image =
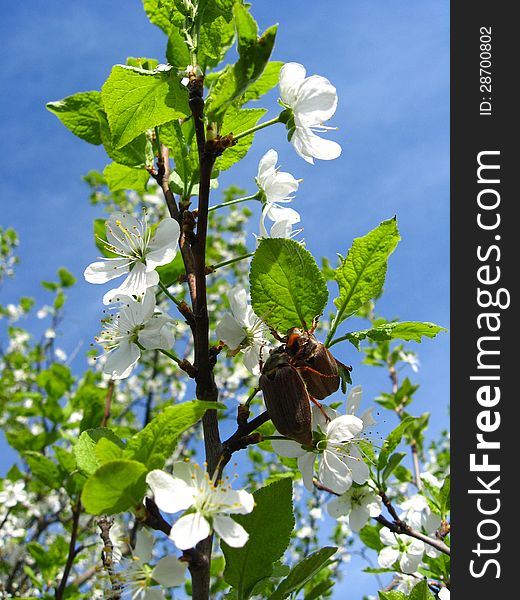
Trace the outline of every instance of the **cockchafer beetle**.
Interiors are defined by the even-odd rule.
[[[287,353],[284,345],[272,350],[261,370],[259,385],[262,390],[267,411],[275,427],[281,434],[302,444],[312,446],[312,441],[310,397],[304,381],[299,372],[291,363],[291,359]]]
[[[292,328],[288,333],[285,348],[290,360],[290,364],[297,369],[305,383],[310,396],[315,399],[322,400],[338,390],[342,375],[348,377],[351,368],[339,362],[324,345],[316,339],[312,330],[305,332],[297,328]]]

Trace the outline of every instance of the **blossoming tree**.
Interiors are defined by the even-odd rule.
[[[418,386],[398,376],[402,368],[418,369],[417,357],[403,343],[435,337],[443,328],[431,323],[386,320],[375,316],[375,300],[382,292],[388,260],[400,239],[395,217],[384,221],[353,243],[336,267],[318,263],[304,245],[300,214],[291,206],[302,182],[278,166],[278,152],[272,148],[259,160],[253,195],[231,187],[217,205],[210,197],[220,174],[245,159],[257,133],[269,126],[286,127],[288,141],[306,162],[338,159],[342,150],[328,124],[339,102],[334,85],[322,75],[308,75],[302,64],[271,61],[277,26],[260,33],[248,5],[239,0],[143,0],[146,15],[167,35],[166,65],[145,57],[114,66],[101,91],[79,92],[47,106],[80,139],[103,146],[112,161],[102,173],[88,173],[92,201],[109,215],[94,222],[95,243],[102,257],[85,265],[84,280],[104,287],[99,301],[105,312],[96,348],[89,353],[90,368],[82,376],[71,372],[56,342],[56,327],[62,321],[66,290],[75,280],[63,267],[56,282],[43,282],[54,303],[38,309],[37,317],[52,319],[43,339],[36,344],[16,322],[34,308],[30,298],[1,308],[10,341],[1,353],[1,399],[7,441],[21,455],[0,486],[0,527],[6,540],[0,554],[1,589],[8,597],[75,598],[174,598],[183,593],[195,598],[331,598],[350,552],[360,552],[379,583],[381,600],[449,598],[449,459],[446,436],[426,448],[427,414],[415,418],[408,410]],[[397,425],[383,441],[376,436],[374,406],[360,410],[363,383],[333,353],[340,342],[365,352],[365,363],[388,370],[392,387],[375,400],[379,410],[395,415]],[[1,230],[0,277],[12,275],[17,237],[11,230]],[[247,247],[244,226],[252,214],[247,203],[260,203],[260,221],[253,247]],[[263,96],[277,86],[281,109],[269,120],[258,106]],[[352,332],[347,321],[353,316],[366,319],[367,328]],[[235,43],[238,58],[233,64],[226,54]],[[325,518],[325,506],[330,529],[317,525]],[[336,296],[329,306],[329,286]]]

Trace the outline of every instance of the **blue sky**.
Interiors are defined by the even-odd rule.
[[[301,212],[307,246],[316,256],[325,255],[334,261],[336,251],[345,254],[353,238],[363,235],[389,217],[397,215],[402,240],[390,260],[384,295],[377,311],[389,318],[431,321],[449,327],[449,1],[425,0],[421,2],[372,0],[280,1],[263,0],[253,3],[253,12],[262,29],[278,21],[279,31],[274,59],[304,63],[308,72],[327,76],[338,88],[339,106],[332,123],[340,129],[329,134],[344,147],[340,159],[309,166],[294,153],[281,126],[259,132],[250,153],[237,169],[221,178],[221,189],[232,182],[252,191],[259,157],[271,147],[277,149],[283,169],[304,180],[294,206]],[[82,270],[96,255],[91,234],[91,220],[101,215],[88,204],[87,188],[80,178],[90,169],[101,170],[109,162],[101,147],[90,146],[74,137],[45,108],[45,103],[82,90],[100,89],[114,63],[124,63],[127,56],[163,57],[165,42],[162,32],[147,22],[139,0],[76,0],[72,2],[33,1],[15,4],[3,14],[0,28],[3,50],[0,56],[4,93],[0,96],[0,196],[2,225],[16,227],[21,237],[18,277],[0,290],[3,305],[25,294],[45,298],[38,281],[52,278],[58,266],[66,266],[80,279],[69,295],[66,322],[60,345],[70,353],[81,340],[85,351],[100,323],[100,289],[81,280]],[[431,412],[432,435],[448,426],[449,376],[449,336],[444,333],[435,340],[410,345],[421,354],[422,369],[412,379],[420,385],[414,412]],[[387,377],[359,364],[359,357],[349,344],[338,348],[338,358],[354,367],[353,382],[363,384],[365,406],[382,391],[390,389]],[[355,575],[362,563],[354,562],[349,572],[350,584],[337,592],[337,599],[358,600],[376,587],[372,576]],[[276,96],[269,96],[270,117],[277,113]]]

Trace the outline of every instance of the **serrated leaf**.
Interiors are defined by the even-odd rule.
[[[170,121],[175,118],[180,118],[190,114],[187,89],[182,86],[175,70],[148,71],[122,65],[117,65],[112,68],[110,76],[102,87],[102,99],[112,134],[112,139],[116,149],[122,148],[146,130]]]
[[[156,417],[142,430],[129,439],[124,454],[125,458],[137,461],[147,466],[148,470],[159,469],[163,467],[166,460],[172,453],[176,446],[178,437],[190,427],[200,420],[207,409],[214,409],[220,406],[213,402],[206,402],[197,400],[168,407]]]
[[[386,274],[388,258],[395,248],[400,238],[395,218],[383,222],[376,228],[363,237],[355,239],[347,255],[335,272],[335,278],[339,287],[339,297],[334,300],[337,310],[337,322],[340,322],[352,315],[368,301],[381,293]]]
[[[206,111],[211,120],[221,122],[225,112],[230,105],[241,98],[246,91],[263,73],[272,52],[276,35],[277,26],[273,26],[266,30],[261,37],[257,38],[258,27],[249,13],[248,8],[238,2],[234,7],[234,11],[237,34],[237,45],[240,58],[234,65],[228,65],[220,74],[212,86],[206,104]]]
[[[406,453],[393,453],[390,457],[383,471],[382,476],[383,481],[386,481],[397,467],[406,455]]]
[[[145,134],[143,133],[121,148],[116,149],[113,141],[112,136],[105,111],[99,111],[101,140],[108,156],[116,163],[136,168],[145,167],[149,162],[149,156],[150,145]]]
[[[141,193],[145,192],[150,175],[146,170],[133,168],[113,162],[105,167],[103,174],[106,179],[110,191],[114,192],[118,190],[134,190]]]
[[[399,591],[391,590],[393,591],[384,592],[380,591],[378,592],[379,596],[379,600],[407,600],[408,597],[403,593]]]
[[[46,108],[58,117],[63,124],[74,134],[84,140],[92,144],[97,145],[101,144],[100,121],[99,122],[98,112],[101,108],[101,93],[97,91],[91,91],[87,92],[80,92],[57,101],[47,103]]]
[[[152,23],[158,27],[164,32],[168,34],[172,26],[172,22],[175,13],[174,6],[174,0],[143,0],[143,7],[151,23]],[[189,63],[185,63],[186,66]]]
[[[123,448],[124,444],[120,438],[108,428],[96,428],[83,431],[73,449],[74,455],[76,459],[77,467],[84,473],[88,475],[92,474],[98,469],[101,464],[95,453],[95,448],[97,444],[102,438],[106,438],[118,447]]]
[[[325,280],[312,255],[300,244],[291,239],[272,238],[261,240],[251,263],[250,278],[252,306],[255,313],[271,327],[276,330],[284,333],[292,327],[301,327],[308,330],[312,325],[313,319],[322,313],[328,300],[328,292]]]
[[[27,463],[32,474],[43,483],[47,486],[53,489],[58,489],[61,485],[62,478],[59,467],[49,458],[34,451],[27,451],[22,453],[23,456]]]
[[[253,512],[247,515],[234,515],[234,519],[244,527],[249,534],[249,540],[243,548],[231,548],[221,540],[221,545],[226,561],[226,567],[224,573],[224,578],[237,592],[237,597],[241,600],[248,598],[256,583],[266,577],[270,576],[273,570],[273,564],[282,556],[289,544],[291,533],[294,527],[294,520],[292,500],[292,481],[288,479],[282,479],[258,490],[254,493],[255,505]]]
[[[226,112],[222,126],[222,134],[226,135],[230,133],[236,135],[250,128],[254,127],[266,112],[266,109],[231,109]],[[244,158],[252,144],[254,139],[254,135],[248,135],[238,140],[236,144],[225,150],[224,154],[218,158],[215,164],[215,169],[222,171],[226,170],[234,164]]]
[[[396,428],[394,428],[387,437],[384,443],[378,459],[377,469],[380,471],[385,467],[388,461],[389,457],[399,444],[401,441],[404,434],[409,427],[414,423],[415,419],[410,416],[406,416]]]
[[[270,61],[266,66],[261,76],[253,84],[249,86],[240,100],[240,104],[244,104],[248,102],[257,100],[272,89],[278,84],[280,71],[284,63],[276,61]]]
[[[103,514],[109,515],[119,513],[140,504],[146,492],[146,484],[145,479],[147,471],[146,467],[139,462],[128,460],[115,460],[102,465],[87,481],[84,486],[81,497],[83,505],[88,513],[96,515]]]
[[[282,600],[286,598],[293,592],[298,590],[314,577],[320,570],[330,562],[329,559],[337,551],[337,547],[325,547],[312,553],[293,567],[287,577],[279,584],[274,593],[269,596],[269,600]]]
[[[429,589],[427,580],[424,580],[415,585],[411,592],[409,596],[409,600],[435,600],[435,598]]]
[[[425,322],[390,322],[370,329],[349,333],[345,336],[359,351],[359,343],[367,337],[375,341],[383,341],[395,339],[400,339],[406,341],[414,341],[421,343],[423,337],[434,338],[440,331],[446,331],[448,330],[433,323]]]
[[[440,509],[442,516],[446,516],[450,509],[450,489],[451,479],[450,475],[447,475],[444,481],[439,493]]]

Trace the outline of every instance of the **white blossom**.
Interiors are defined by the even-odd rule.
[[[380,538],[385,547],[380,552],[378,556],[378,562],[381,567],[386,568],[391,568],[394,563],[398,560],[401,571],[406,574],[412,574],[416,572],[422,560],[423,555],[425,551],[425,546],[423,542],[404,534],[395,534],[384,526],[380,531]]]
[[[274,451],[284,456],[298,458],[298,467],[302,475],[305,486],[308,490],[313,490],[314,466],[317,457],[319,462],[317,476],[320,484],[335,493],[342,494],[348,490],[354,482],[361,485],[367,481],[369,476],[369,470],[358,447],[364,427],[363,420],[351,414],[340,415],[331,408],[324,406],[320,408],[312,406],[312,426],[315,443],[314,447],[305,447],[292,440],[272,440]]]
[[[448,588],[444,587],[438,592],[438,596],[437,594],[439,600],[450,600],[450,591]]]
[[[260,360],[263,356],[268,354],[269,348],[265,337],[266,327],[262,320],[256,316],[248,302],[246,290],[240,287],[235,287],[227,294],[230,305],[231,313],[225,313],[216,327],[216,336],[224,342],[229,349],[232,356],[242,351],[244,355],[244,364],[251,373],[258,374],[260,370],[259,365]]]
[[[430,536],[438,530],[441,524],[441,517],[432,512],[425,497],[420,494],[414,494],[399,505],[405,512],[399,515],[400,519],[406,522],[412,529],[423,532]],[[439,551],[427,544],[425,550],[427,555],[434,558],[439,556]]]
[[[169,513],[176,513],[180,511],[187,511],[174,523],[169,536],[179,549],[186,550],[193,547],[200,541],[207,538],[213,530],[231,547],[241,547],[245,545],[249,537],[245,529],[231,518],[229,514],[246,514],[252,512],[254,505],[253,496],[244,490],[233,490],[228,483],[212,481],[206,471],[201,470],[198,466],[185,463],[174,463],[173,476],[161,470],[153,470],[147,475],[146,480],[153,494],[155,502],[160,510]]]
[[[153,233],[146,223],[146,218],[140,220],[127,213],[113,212],[106,223],[107,249],[119,257],[105,259],[91,264],[85,269],[84,276],[89,283],[102,284],[126,274],[124,282],[117,288],[106,293],[103,298],[103,304],[110,304],[118,295],[142,297],[148,288],[155,286],[159,283],[159,275],[155,269],[159,266],[170,263],[176,255],[180,229],[177,221],[171,218],[166,218],[161,221]]]
[[[374,492],[371,488],[367,486],[361,487],[352,487],[340,496],[335,498],[327,504],[327,508],[329,515],[335,518],[342,516],[347,516],[349,525],[353,532],[357,532],[363,527],[371,517],[376,517],[381,514],[382,508],[382,502],[381,497]]]
[[[418,358],[415,353],[411,352],[407,352],[401,351],[399,354],[400,360],[408,364],[416,374],[419,370],[420,366],[420,362]]]
[[[262,156],[259,163],[256,181],[259,188],[265,197],[265,202],[268,204],[291,202],[294,198],[293,194],[298,190],[299,185],[299,181],[294,178],[294,176],[287,172],[281,172],[276,166],[278,159],[278,154],[274,149],[270,149],[267,153]]]
[[[14,482],[14,483],[6,479],[3,482],[3,489],[0,493],[0,506],[11,508],[19,504],[26,504],[28,496],[25,490],[25,482],[21,480]]]
[[[96,340],[105,350],[106,359],[102,371],[114,379],[123,379],[129,376],[141,356],[141,346],[146,349],[169,349],[173,344],[173,334],[165,325],[172,321],[168,316],[155,312],[155,296],[153,290],[147,290],[142,303],[128,297],[121,297],[120,300],[125,303],[118,314],[107,318],[104,322],[104,329]]]
[[[306,78],[306,69],[299,63],[287,63],[281,69],[279,82],[281,101],[284,106],[292,111],[292,116],[287,124],[289,130],[290,140],[296,151],[303,159],[312,164],[314,163],[314,158],[325,160],[336,159],[341,153],[341,148],[339,144],[331,140],[327,140],[317,136],[315,132],[323,132],[331,128],[322,125],[334,115],[337,105],[337,96],[336,89],[325,77],[314,75]]]
[[[185,583],[187,564],[174,556],[166,556],[160,559],[153,568],[149,564],[152,560],[154,539],[153,535],[143,528],[137,532],[136,544],[132,554],[132,560],[125,560],[123,574],[125,581],[124,586],[130,590],[132,600],[164,600],[165,596],[161,588],[153,587],[157,584],[169,587],[179,586]]]

